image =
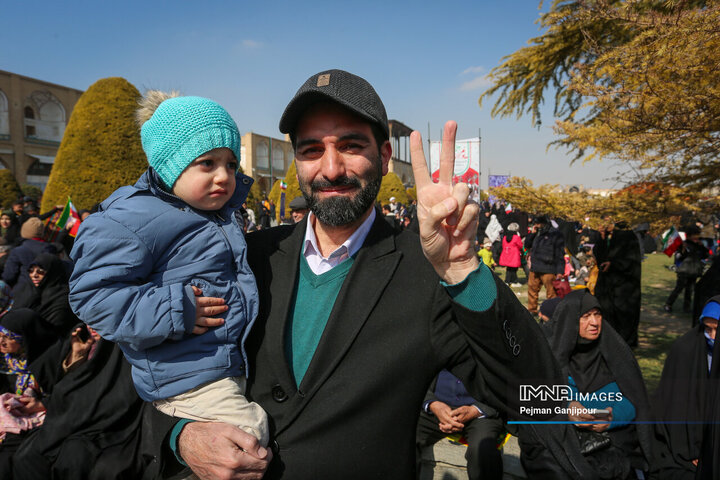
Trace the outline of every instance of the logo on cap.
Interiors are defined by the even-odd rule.
[[[318,77],[317,83],[317,87],[321,87],[329,85],[330,81],[330,74],[323,74]]]

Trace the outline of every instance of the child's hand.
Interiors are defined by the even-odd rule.
[[[225,304],[225,300],[218,297],[203,297],[200,289],[194,286],[191,286],[196,297],[196,321],[192,333],[198,335],[206,332],[209,327],[214,327],[224,324],[223,318],[211,318],[212,316],[220,314],[228,310],[229,307]]]

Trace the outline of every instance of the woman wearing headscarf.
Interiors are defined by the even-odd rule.
[[[505,283],[515,286],[519,286],[517,272],[518,268],[521,266],[521,262],[523,243],[518,231],[519,225],[513,222],[509,224],[502,238],[502,252],[499,259],[499,265],[506,267]]]
[[[489,239],[491,243],[493,243],[500,238],[500,234],[502,233],[502,227],[496,216],[497,215],[492,214],[490,218],[488,225],[485,231],[485,236]]]
[[[603,308],[606,324],[612,325],[615,331],[632,347],[638,346],[638,329],[641,305],[641,288],[642,260],[639,243],[635,235],[631,230],[627,230],[624,222],[612,223],[612,219],[605,217],[605,227],[600,232],[601,240],[594,245],[593,252],[597,262],[599,272],[594,292]]]
[[[701,453],[697,468],[696,479],[705,480],[716,480],[720,471],[720,430],[720,360],[720,342],[713,342],[713,356],[717,361],[712,361],[708,358],[711,364],[703,413],[703,429]],[[720,302],[720,295],[711,298],[708,302]]]
[[[28,281],[17,285],[15,293],[15,308],[30,308],[39,314],[52,328],[57,336],[66,336],[78,320],[70,308],[68,300],[69,287],[67,277],[63,263],[56,255],[49,253],[40,253],[28,267]]]
[[[607,322],[603,322],[601,306],[597,299],[584,289],[569,293],[558,306],[550,322],[543,326],[549,334],[548,340],[572,392],[573,401],[569,404],[568,420],[576,421],[575,430],[585,459],[602,479],[618,479],[635,478],[636,471],[647,472],[650,467],[652,431],[649,425],[642,423],[649,420],[650,411],[643,379],[638,365],[629,347]]]
[[[20,237],[20,226],[18,222],[17,217],[12,210],[4,210],[0,215],[0,236],[5,239],[8,245],[15,245]]]
[[[12,288],[4,282],[0,280],[0,319],[9,311],[10,311],[14,304]]]
[[[13,393],[21,395],[28,389],[35,389],[34,380],[30,374],[28,368],[29,363],[35,360],[47,346],[47,339],[38,339],[38,326],[42,320],[36,313],[28,309],[14,308],[6,312],[0,319],[0,357],[2,361],[2,373],[6,376],[1,393]]]
[[[32,312],[24,309],[10,311],[0,319],[0,351],[6,382],[6,391],[0,394],[0,443],[4,441],[8,433],[17,434],[34,428],[42,424],[45,414],[45,407],[37,400],[41,395],[41,390],[30,370],[28,365],[36,356],[38,351],[34,335],[34,323],[37,319]]]
[[[55,344],[29,366],[45,394],[42,401],[47,410],[44,424],[24,436],[9,449],[0,450],[0,478],[21,478],[25,480],[71,480],[80,478],[98,480],[157,478],[160,465],[154,458],[159,457],[162,440],[151,438],[152,432],[143,430],[143,416],[148,405],[138,397],[132,382],[130,367],[116,344],[100,338],[92,329],[80,325],[61,341]]]
[[[599,437],[590,432],[598,433],[610,440],[608,445],[588,453],[585,457],[596,469],[602,478],[631,478],[635,470],[649,471],[652,433],[649,425],[635,422],[649,421],[650,411],[645,386],[640,369],[630,348],[608,323],[603,321],[600,302],[586,290],[578,290],[567,295],[559,305],[550,323],[554,324],[550,344],[561,368],[568,378],[568,385],[581,397],[569,405],[582,409],[606,409],[610,414],[596,415],[572,412],[567,415],[570,420],[576,420],[582,450],[586,450],[585,445],[586,438]],[[607,423],[585,423],[606,419]]]
[[[695,479],[702,446],[703,426],[706,410],[706,400],[709,390],[709,378],[712,362],[716,331],[720,314],[720,296],[715,296],[706,302],[696,326],[674,342],[666,359],[661,379],[653,400],[653,413],[658,422],[655,426],[655,448],[656,454],[655,479],[690,480]]]

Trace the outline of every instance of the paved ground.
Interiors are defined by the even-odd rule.
[[[425,450],[422,455],[422,464],[419,480],[467,480],[466,463],[464,456],[466,447],[452,443],[448,440],[442,440],[433,447]],[[519,457],[520,451],[515,437],[511,437],[503,449],[504,479],[508,480],[527,479],[521,466]]]

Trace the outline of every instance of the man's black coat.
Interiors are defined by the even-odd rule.
[[[271,420],[271,431],[280,448],[265,478],[304,479],[389,479],[414,479],[415,429],[422,401],[433,378],[445,366],[462,379],[472,394],[499,409],[517,411],[519,407],[518,385],[531,380],[563,384],[548,346],[537,324],[508,288],[495,278],[499,297],[487,312],[475,313],[451,301],[422,252],[417,235],[394,232],[378,215],[341,289],[309,368],[298,388],[285,358],[284,337],[298,276],[299,262],[307,219],[295,226],[280,227],[248,235],[248,259],[257,279],[261,306],[259,316],[247,344],[250,364],[248,396],[265,408]]]

